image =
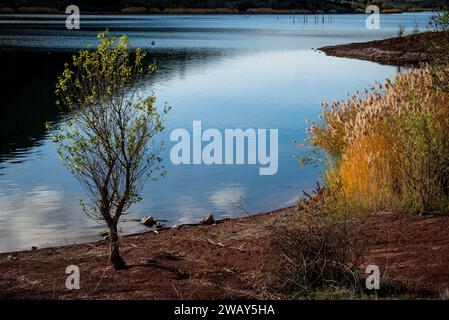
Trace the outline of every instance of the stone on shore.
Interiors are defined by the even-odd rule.
[[[99,236],[104,237],[102,238],[109,236],[109,232],[108,230],[104,230],[99,232]]]
[[[206,215],[205,215],[200,222],[200,225],[211,225],[215,223],[215,220],[212,214],[210,213]]]
[[[140,222],[143,226],[144,225],[148,227],[151,227],[155,225],[156,223],[156,222],[152,216],[145,216],[147,217],[143,217]]]

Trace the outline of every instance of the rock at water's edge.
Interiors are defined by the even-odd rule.
[[[143,217],[140,222],[143,225],[150,227],[154,226],[156,223],[156,222],[152,216],[145,216],[147,217]]]
[[[212,214],[210,213],[205,216],[204,216],[200,222],[201,225],[211,225],[215,223],[215,220]]]

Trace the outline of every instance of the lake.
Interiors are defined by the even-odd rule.
[[[322,46],[387,38],[395,35],[399,25],[404,25],[409,33],[417,26],[424,31],[431,13],[381,15],[381,29],[368,31],[365,26],[366,15],[333,15],[330,23],[315,23],[312,17],[306,24],[301,15],[161,15],[157,16],[81,15],[81,30],[64,30],[65,16],[29,15],[0,15],[0,195],[0,252],[101,239],[98,234],[105,227],[83,215],[78,202],[84,195],[77,181],[63,168],[56,155],[56,147],[45,128],[45,122],[61,123],[64,119],[54,104],[54,84],[66,61],[79,49],[96,45],[96,34],[108,28],[115,35],[128,34],[131,46],[147,49],[159,68],[155,74],[139,84],[148,93],[154,92],[160,107],[166,103],[174,108],[166,117],[166,131],[159,137],[167,143],[163,155],[167,176],[158,182],[148,182],[143,191],[143,201],[135,206],[120,226],[123,234],[148,230],[135,221],[148,214],[165,221],[167,225],[196,222],[209,211],[217,218],[242,216],[293,205],[304,190],[311,189],[320,178],[320,168],[316,166],[301,167],[298,162],[300,151],[294,142],[306,138],[306,119],[317,120],[321,110],[320,102],[345,98],[347,92],[355,92],[386,78],[393,79],[400,68],[368,62],[341,58],[328,57],[314,49]],[[172,165],[169,158],[170,147],[169,134],[175,128],[192,129],[192,121],[201,120],[203,129],[264,128],[279,129],[279,169],[275,176],[260,176],[258,165]]]

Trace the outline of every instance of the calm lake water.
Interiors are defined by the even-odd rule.
[[[98,232],[105,228],[82,214],[79,203],[84,194],[77,181],[63,168],[56,155],[56,148],[44,126],[47,121],[58,123],[64,120],[54,104],[54,83],[64,64],[76,50],[96,44],[95,35],[106,28],[116,35],[128,34],[132,47],[147,48],[159,67],[157,72],[141,84],[146,91],[155,93],[161,107],[166,102],[173,107],[166,119],[166,132],[160,137],[166,141],[166,149],[163,154],[168,176],[156,183],[148,182],[143,191],[143,201],[134,207],[121,226],[123,233],[137,232],[147,230],[134,220],[147,215],[166,220],[168,225],[197,221],[209,211],[217,217],[233,217],[275,209],[294,204],[303,189],[310,189],[320,178],[320,169],[316,167],[301,167],[295,157],[301,154],[293,141],[305,139],[306,119],[316,120],[321,111],[320,102],[344,98],[347,92],[355,92],[386,78],[394,78],[399,68],[363,61],[329,57],[312,49],[327,45],[380,39],[393,36],[401,23],[410,33],[416,25],[425,30],[430,13],[381,15],[381,30],[365,29],[365,15],[334,15],[334,23],[314,23],[311,17],[306,25],[301,16],[254,15],[154,16],[81,16],[81,31],[64,30],[65,16],[40,16],[0,15],[0,252],[99,239]],[[259,176],[259,165],[173,166],[168,156],[172,144],[167,137],[174,128],[185,128],[191,131],[193,120],[202,120],[203,129],[212,128],[274,128],[279,129],[279,170],[275,176]]]

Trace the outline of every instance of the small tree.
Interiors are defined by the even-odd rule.
[[[154,104],[156,98],[152,95],[143,97],[138,90],[130,86],[134,80],[154,70],[154,64],[147,69],[143,65],[144,53],[138,49],[134,54],[130,54],[127,38],[123,36],[117,40],[106,32],[98,35],[100,42],[96,50],[82,50],[73,60],[71,65],[66,64],[65,69],[59,78],[56,88],[58,99],[57,104],[67,110],[67,122],[54,136],[54,141],[58,143],[58,155],[68,169],[78,180],[87,193],[89,201],[81,201],[84,212],[90,217],[105,222],[109,230],[110,250],[110,261],[115,269],[121,269],[126,265],[119,252],[119,239],[117,226],[121,216],[127,213],[130,207],[141,199],[140,193],[145,182],[150,177],[156,181],[164,173],[159,156],[162,144],[156,144],[154,140],[155,135],[163,130],[162,118],[168,108],[159,113]]]

